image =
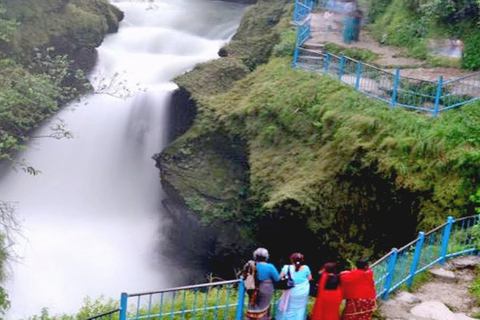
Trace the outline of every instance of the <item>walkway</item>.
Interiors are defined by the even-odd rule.
[[[415,78],[430,81],[437,81],[439,76],[443,74],[444,80],[448,80],[469,74],[469,72],[460,69],[452,68],[437,68],[429,67],[425,61],[406,57],[405,49],[389,46],[381,46],[364,28],[361,32],[360,37],[360,41],[349,44],[345,44],[342,39],[342,30],[343,26],[342,19],[342,15],[338,13],[332,13],[331,24],[332,28],[329,32],[326,27],[326,23],[323,10],[317,9],[311,14],[311,38],[305,43],[305,47],[312,46],[324,45],[328,43],[333,43],[348,48],[368,49],[380,56],[373,64],[387,71],[392,72],[397,67],[401,68],[401,72],[402,76]]]
[[[389,320],[399,320],[403,319],[407,320],[473,320],[473,317],[477,317],[480,312],[480,305],[469,291],[469,287],[472,283],[475,276],[475,266],[480,264],[480,257],[476,256],[465,256],[449,261],[443,268],[436,267],[428,271],[433,276],[432,280],[420,286],[415,292],[411,293],[404,291],[398,291],[391,299],[384,301],[380,301],[379,308],[382,319]]]

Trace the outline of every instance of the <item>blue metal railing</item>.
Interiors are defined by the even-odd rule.
[[[244,296],[243,281],[236,278],[236,280],[208,283],[204,284],[172,288],[151,292],[130,294],[126,293],[122,293],[120,303],[120,320],[126,320],[155,319],[210,319],[230,319],[237,318],[243,314]]]
[[[439,113],[468,103],[480,99],[480,72],[475,73],[459,78],[444,82],[441,75],[437,81],[428,81],[401,76],[399,68],[393,74],[372,66],[345,56],[337,56],[328,52],[319,52],[302,48],[303,44],[310,38],[310,17],[313,6],[304,5],[306,0],[296,0],[294,16],[294,22],[298,25],[297,39],[293,64],[294,68],[301,68],[311,70],[331,76],[348,85],[352,86],[358,91],[389,104],[391,108],[398,106],[405,108],[427,112],[436,117]],[[328,10],[343,13],[354,10],[353,2],[347,2],[332,0],[321,0],[318,5]],[[297,22],[298,17],[305,17],[301,23]]]
[[[118,320],[164,319],[175,320],[182,319],[203,320],[232,319],[239,320],[243,319],[245,306],[248,302],[246,297],[242,279],[209,283],[167,289],[151,292],[129,294],[122,292],[120,300],[120,308],[88,318],[87,320]],[[389,295],[403,285],[410,287],[413,283],[415,276],[436,264],[444,264],[447,259],[462,255],[478,254],[480,247],[480,215],[456,219],[449,217],[444,224],[426,233],[420,232],[417,238],[399,249],[394,248],[387,254],[372,264],[371,268],[374,273],[375,285],[378,298],[388,299]],[[272,302],[272,306],[276,305],[279,295],[277,291]],[[277,308],[272,307],[273,314]]]
[[[314,3],[313,0],[299,0],[295,2],[294,15],[293,21],[297,24],[304,24],[309,17],[310,14],[314,7]]]
[[[415,276],[436,264],[444,264],[446,260],[460,255],[477,254],[480,247],[480,215],[456,219],[448,217],[447,222],[427,233],[420,232],[418,238],[410,243],[399,249],[394,248],[386,255],[372,265],[375,277],[377,296],[387,299],[389,294],[393,292],[404,284],[411,287]]]

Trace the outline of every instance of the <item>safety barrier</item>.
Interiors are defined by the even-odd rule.
[[[459,78],[444,82],[443,77],[439,76],[438,81],[429,81],[400,76],[401,70],[397,68],[394,73],[388,72],[374,66],[343,56],[338,56],[328,52],[318,51],[305,48],[303,46],[310,36],[310,18],[306,18],[301,24],[294,19],[298,27],[297,34],[297,39],[293,62],[293,67],[311,70],[331,76],[365,94],[385,102],[392,108],[398,106],[409,109],[417,110],[429,113],[433,116],[437,116],[439,112],[458,107],[470,102],[480,99],[480,72],[475,73]],[[345,13],[353,10],[351,3],[333,0],[322,0],[318,5],[331,11]],[[296,0],[295,12],[298,8],[302,13],[294,13],[294,17],[311,17],[311,11],[307,13],[306,8],[313,10],[313,6],[309,7],[304,4],[305,0]]]
[[[173,320],[182,319],[203,320],[232,319],[239,320],[243,319],[244,311],[247,301],[242,279],[233,280],[173,288],[150,292],[130,294],[122,292],[120,300],[120,308],[91,317],[86,320],[116,320],[169,319]],[[394,248],[387,254],[372,264],[376,290],[378,298],[388,299],[389,295],[403,285],[410,287],[413,283],[415,276],[436,264],[444,264],[448,259],[462,255],[478,254],[480,246],[480,215],[455,219],[450,216],[444,224],[426,233],[420,231],[418,238],[399,249]],[[273,314],[280,293],[276,291],[272,304]]]
[[[412,284],[415,276],[436,264],[444,264],[447,259],[460,255],[477,254],[480,246],[480,216],[476,216],[466,217],[455,220],[450,216],[445,223],[427,233],[420,232],[417,239],[399,249],[394,248],[386,255],[371,265],[374,272],[377,296],[387,299],[389,295],[405,283],[409,288]]]

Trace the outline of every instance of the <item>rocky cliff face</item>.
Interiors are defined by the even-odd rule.
[[[196,67],[193,71],[175,80],[180,87],[173,95],[170,116],[171,125],[170,136],[174,140],[162,153],[155,156],[159,168],[164,189],[169,197],[164,203],[173,221],[180,216],[189,220],[189,233],[182,232],[182,239],[175,239],[175,232],[165,230],[174,243],[181,243],[181,247],[193,248],[192,244],[202,243],[203,250],[193,250],[198,253],[194,261],[201,262],[203,268],[228,279],[235,277],[235,269],[243,264],[245,257],[250,257],[255,238],[252,234],[254,230],[243,213],[246,210],[253,210],[247,201],[249,186],[248,146],[245,139],[226,130],[213,118],[208,106],[202,102],[205,98],[225,92],[257,66],[267,60],[280,33],[275,27],[283,16],[290,16],[289,8],[283,0],[262,1],[247,10],[234,40],[219,52],[223,58]],[[257,1],[233,1],[240,3],[252,3]]]

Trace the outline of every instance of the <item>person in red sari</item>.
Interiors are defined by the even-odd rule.
[[[336,263],[330,262],[325,264],[321,271],[316,298],[312,313],[311,320],[340,320],[339,312],[340,306],[343,299],[342,292],[340,285],[340,277],[338,273]]]
[[[343,295],[346,300],[346,304],[341,317],[342,320],[371,320],[373,313],[376,309],[376,296],[373,271],[369,267],[366,259],[361,259],[356,262],[356,269],[349,271],[341,272],[340,277],[342,287]]]

